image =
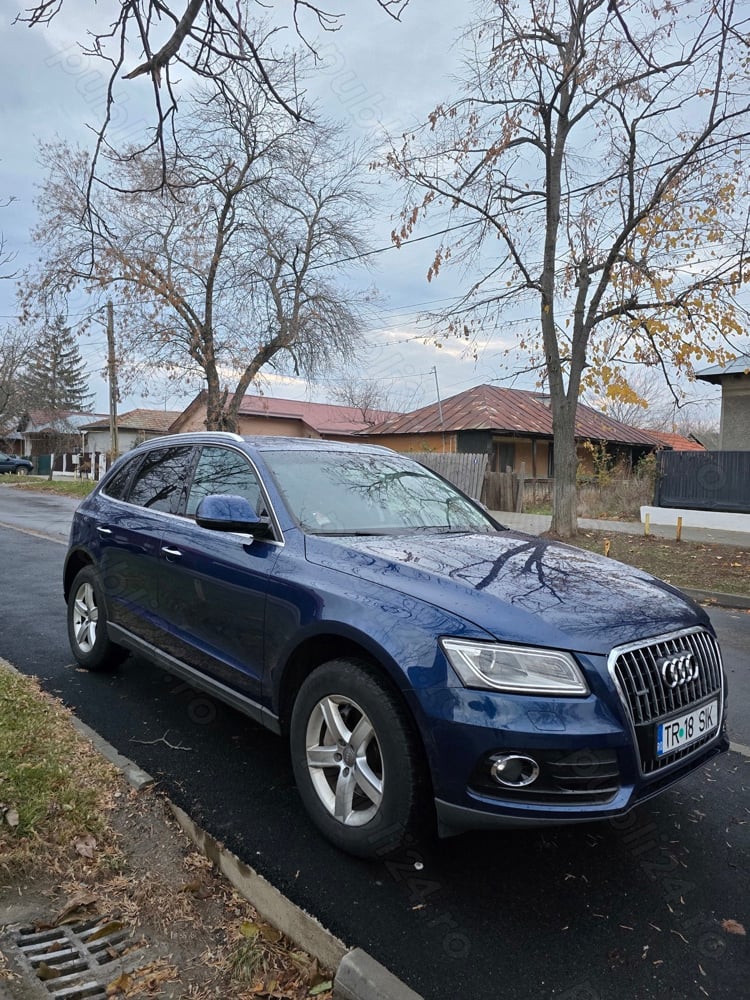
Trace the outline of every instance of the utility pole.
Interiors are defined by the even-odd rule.
[[[433,366],[432,371],[434,375],[435,381],[438,406],[440,423],[443,424],[443,415],[442,404],[438,379],[438,375],[436,366]]]
[[[441,427],[442,435],[443,451],[445,451],[445,439],[444,422],[441,398],[437,370],[436,366],[433,366],[432,370],[435,379],[439,416]]]
[[[117,382],[113,303],[110,299],[106,304],[107,314],[108,373],[109,391],[109,421],[112,458],[116,459],[119,454],[117,419],[117,401],[118,393]]]

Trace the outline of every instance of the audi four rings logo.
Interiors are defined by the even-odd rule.
[[[696,679],[699,672],[699,665],[691,652],[687,651],[683,653],[678,653],[672,656],[659,659],[658,663],[663,679],[669,688],[675,688]]]

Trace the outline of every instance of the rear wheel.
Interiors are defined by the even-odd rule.
[[[429,811],[428,785],[421,749],[406,710],[390,687],[366,665],[355,661],[337,660],[318,667],[302,684],[292,711],[291,730],[292,761],[299,792],[313,821],[329,840],[346,852],[363,857],[383,855],[401,846],[418,828]]]
[[[107,635],[107,618],[101,585],[92,566],[87,566],[80,570],[74,580],[69,593],[67,619],[69,639],[72,651],[78,663],[90,670],[97,670],[116,665],[128,655],[127,650],[113,643]]]

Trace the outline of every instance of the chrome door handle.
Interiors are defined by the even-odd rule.
[[[108,527],[97,526],[97,530],[99,534],[105,536],[109,536],[113,534],[112,529],[106,528]]]
[[[182,551],[167,546],[163,546],[161,550],[163,554],[169,557],[178,558],[182,557]]]

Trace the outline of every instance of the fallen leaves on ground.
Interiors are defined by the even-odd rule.
[[[165,983],[179,981],[178,970],[163,959],[158,959],[130,973],[123,973],[110,983],[105,990],[108,997],[121,997],[130,998],[145,994],[153,994]]]
[[[726,919],[721,921],[721,926],[727,933],[740,936],[746,936],[746,931],[745,926],[733,919]]]
[[[92,892],[82,891],[73,895],[53,919],[53,926],[70,923],[76,923],[91,916],[90,910],[98,903],[98,896]]]
[[[76,853],[88,859],[93,859],[97,846],[96,838],[92,834],[87,834],[76,839],[74,845]]]

